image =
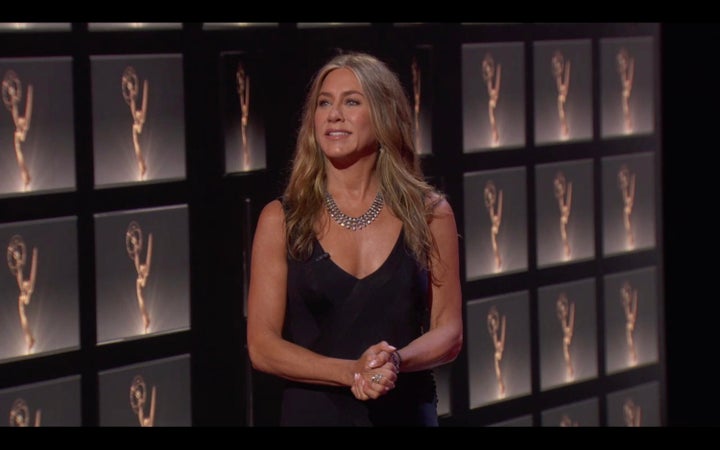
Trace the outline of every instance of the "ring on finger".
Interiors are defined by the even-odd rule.
[[[378,383],[382,380],[383,376],[382,374],[375,374],[371,377],[371,381],[374,383]]]

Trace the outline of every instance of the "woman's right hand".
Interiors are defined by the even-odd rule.
[[[397,349],[383,341],[368,348],[356,362],[356,369],[354,372],[354,378],[351,390],[356,398],[363,401],[371,399],[376,399],[385,394],[394,388],[397,377],[397,369],[392,360],[390,355]]]

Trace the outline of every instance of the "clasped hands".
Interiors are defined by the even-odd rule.
[[[384,341],[371,346],[359,357],[355,364],[354,379],[351,389],[352,393],[357,399],[362,400],[376,399],[392,390],[395,386],[399,370],[393,362],[391,355],[398,349]]]

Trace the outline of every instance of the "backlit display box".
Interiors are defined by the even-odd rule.
[[[462,102],[463,124],[463,151],[466,153],[523,147],[526,143],[525,130],[525,85],[524,48],[522,42],[506,42],[504,43],[468,43],[462,45]]]
[[[28,58],[0,59],[0,79],[2,83],[2,106],[0,110],[0,196],[51,191],[74,190],[76,185],[72,61],[70,57],[49,57],[45,58]]]
[[[646,152],[634,154],[602,158],[603,251],[605,256],[655,248],[656,242],[655,225],[656,221],[655,204],[655,162],[653,153]]]
[[[453,363],[449,363],[434,369],[435,382],[436,384],[438,399],[437,411],[439,416],[447,416],[451,415],[452,409],[451,397],[452,395],[452,379],[451,381]]]
[[[606,370],[609,374],[657,362],[659,343],[658,326],[659,318],[656,268],[650,267],[605,276],[604,281],[605,345]]]
[[[79,348],[79,315],[77,222],[75,217],[60,218],[0,224],[0,237],[6,258],[6,264],[0,276],[0,361],[35,356]]]
[[[648,383],[629,388],[616,391],[607,395],[607,420],[608,426],[615,427],[654,427],[663,426],[660,408],[660,390],[658,381]]]
[[[591,44],[590,39],[542,41],[535,42],[533,46],[535,103],[535,123],[534,131],[536,144],[546,144],[572,141],[593,140],[592,90],[593,70]]]
[[[135,338],[189,329],[190,313],[188,212],[185,204],[164,207],[95,214],[96,239],[97,343],[106,343],[129,338]]]
[[[605,138],[653,134],[655,127],[655,50],[653,37],[641,37],[600,38],[601,119],[601,136]]]
[[[475,408],[531,393],[529,301],[528,292],[516,292],[495,297],[473,300],[467,303],[467,345],[469,377],[470,408]]]
[[[526,192],[525,167],[465,173],[463,178],[464,194],[464,235],[466,263],[466,279],[470,280],[526,270],[528,265],[526,205],[527,197]]]
[[[222,67],[223,88],[221,105],[223,113],[225,146],[225,157],[226,173],[244,172],[266,168],[265,113],[266,104],[264,83],[267,78],[263,72],[262,56],[243,52],[228,52],[221,55]]]
[[[592,259],[595,255],[593,167],[591,159],[566,162],[542,164],[535,167],[535,180],[537,263],[539,267],[544,267],[576,261]]]
[[[416,151],[421,155],[429,155],[433,153],[432,143],[433,105],[434,100],[433,95],[434,80],[433,65],[433,47],[428,45],[418,45],[411,49],[400,58],[399,78],[407,87],[413,115],[413,125]]]
[[[184,90],[182,56],[171,54],[156,54],[152,55],[91,56],[92,104],[94,164],[94,178],[96,187],[116,186],[139,182],[184,179],[186,175]]]
[[[67,377],[0,390],[0,418],[0,427],[74,427],[81,426],[81,393],[80,376],[75,375]]]
[[[100,397],[99,403],[100,426],[141,427],[183,427],[192,425],[191,404],[190,355],[180,355],[149,362],[121,367],[100,372],[98,376]]]
[[[541,388],[544,390],[597,377],[597,338],[595,289],[596,283],[592,278],[577,281],[543,287],[539,289],[538,300],[538,314],[540,326],[540,348]]]
[[[599,402],[597,398],[585,400],[545,410],[541,413],[542,427],[596,427],[600,425]]]
[[[533,419],[532,415],[527,414],[519,417],[498,422],[489,425],[489,427],[533,427]]]

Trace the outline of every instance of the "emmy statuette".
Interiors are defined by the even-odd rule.
[[[24,269],[27,261],[27,252],[26,245],[21,235],[14,235],[9,242],[7,249],[7,261],[10,271],[16,278],[19,290],[18,303],[18,310],[22,329],[25,336],[27,347],[27,352],[30,353],[35,343],[35,339],[29,325],[26,313],[26,308],[30,303],[35,286],[37,267],[38,250],[35,246],[32,251],[32,257],[29,278],[25,279]]]
[[[634,402],[631,398],[627,398],[623,404],[623,414],[625,423],[627,427],[640,427],[642,419],[642,411],[641,407]]]
[[[416,152],[420,152],[421,146],[420,122],[421,96],[421,71],[416,57],[414,56],[411,63],[411,71],[413,91],[413,101],[414,123],[415,142]]]
[[[567,225],[569,221],[572,203],[572,182],[568,182],[563,172],[559,171],[556,175],[553,181],[554,193],[557,200],[560,214],[560,230],[564,251],[564,257],[566,260],[570,258],[571,254],[571,249],[569,243],[567,232]]]
[[[138,418],[139,423],[141,427],[154,427],[157,393],[155,385],[151,388],[151,396],[149,410],[149,412],[146,416],[145,409],[145,405],[147,401],[147,387],[144,378],[140,375],[136,375],[132,381],[130,389],[130,404],[133,411]]]
[[[23,183],[23,189],[27,190],[31,182],[31,177],[25,162],[24,156],[21,144],[25,141],[30,125],[33,103],[33,86],[28,84],[25,102],[25,114],[23,117],[19,111],[18,106],[22,99],[22,84],[17,74],[10,69],[6,73],[2,82],[2,95],[3,101],[6,107],[11,114],[15,126],[14,139],[14,146],[16,158]]]
[[[488,211],[491,223],[491,238],[493,251],[495,262],[495,270],[498,271],[502,268],[502,262],[499,250],[497,238],[499,232],[502,219],[503,195],[502,189],[498,191],[493,181],[488,180],[484,189],[484,200],[487,211]]]
[[[146,308],[146,303],[143,294],[143,289],[145,288],[150,272],[152,253],[153,236],[151,232],[148,236],[148,243],[145,262],[141,263],[141,256],[143,249],[143,233],[139,224],[135,221],[131,221],[126,231],[126,247],[129,258],[133,261],[137,273],[136,286],[136,290],[138,305],[143,319],[144,333],[148,332],[151,320]]]
[[[242,63],[238,63],[236,74],[237,89],[241,110],[241,125],[242,151],[243,170],[249,170],[251,166],[250,154],[250,150],[248,146],[247,127],[248,127],[250,98],[250,77],[246,74],[245,69]]]
[[[635,174],[631,172],[627,165],[623,164],[618,172],[618,185],[621,192],[623,203],[623,222],[626,235],[626,244],[628,249],[634,248],[635,243],[631,217],[634,205],[635,193]]]
[[[565,293],[563,291],[558,297],[556,304],[556,311],[558,319],[560,322],[563,333],[562,345],[563,347],[563,352],[566,368],[566,380],[574,380],[574,371],[570,348],[572,341],[574,332],[575,302],[569,302]]]
[[[632,90],[634,78],[634,59],[625,48],[621,48],[618,52],[616,57],[618,73],[620,77],[624,133],[629,134],[633,132],[633,124],[630,109],[630,98]]]
[[[506,327],[506,316],[501,317],[498,310],[495,306],[492,306],[488,313],[487,318],[488,331],[493,341],[494,349],[494,365],[498,388],[499,397],[504,398],[506,391],[502,373],[501,364],[505,345]]]
[[[569,138],[569,128],[566,113],[565,106],[569,90],[570,74],[570,61],[565,59],[563,53],[556,49],[551,60],[551,69],[556,82],[557,92],[557,104],[560,123],[560,136],[563,141]]]
[[[567,414],[563,414],[560,420],[559,425],[561,427],[577,427],[579,426],[578,422],[571,419]]]
[[[626,323],[626,338],[631,365],[635,365],[638,361],[638,357],[636,349],[634,335],[638,314],[638,294],[637,289],[633,288],[629,281],[625,281],[620,289],[621,301],[625,313]]]
[[[483,79],[487,87],[488,97],[488,107],[489,119],[491,127],[491,145],[494,147],[498,146],[500,141],[498,129],[496,121],[495,112],[499,98],[501,79],[501,64],[496,64],[494,59],[491,53],[487,53],[482,62],[482,71]]]
[[[141,108],[137,108],[137,100],[139,93],[139,83],[135,68],[131,66],[127,66],[124,70],[121,79],[121,87],[123,97],[130,108],[131,115],[133,120],[132,131],[132,135],[134,147],[138,168],[140,180],[145,180],[147,173],[147,166],[139,140],[139,136],[142,132],[144,124],[146,120],[147,110],[149,84],[148,80],[144,80],[142,88],[142,95]]]
[[[29,408],[25,400],[21,398],[17,398],[13,403],[9,415],[9,427],[27,427],[31,426],[30,422],[31,416]],[[39,427],[41,422],[41,410],[39,409],[35,411],[34,427]]]

